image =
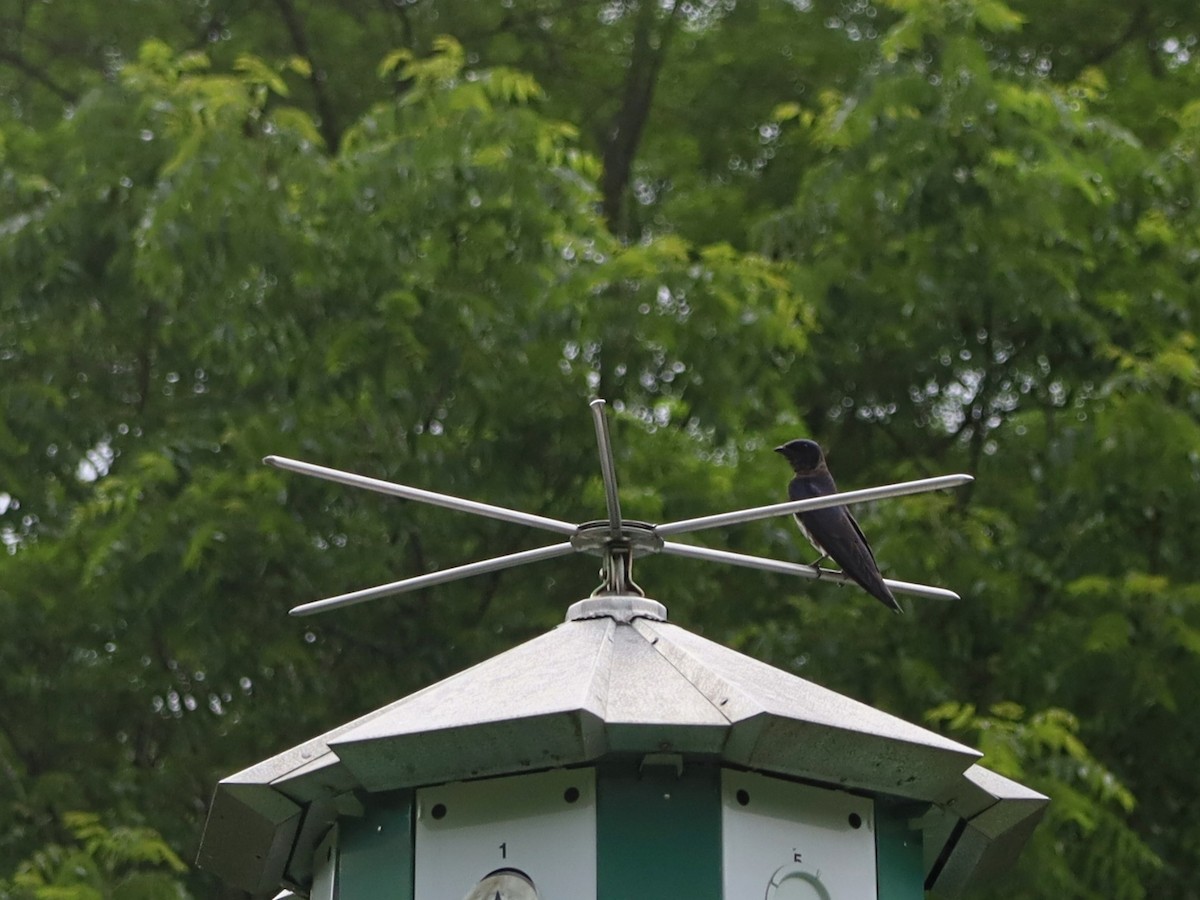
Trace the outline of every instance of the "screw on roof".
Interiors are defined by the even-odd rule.
[[[669,536],[802,512],[961,486],[974,480],[967,474],[946,475],[768,505],[660,524],[625,519],[620,512],[615,465],[603,399],[590,402],[596,432],[608,516],[605,520],[574,523],[389,482],[279,456],[268,456],[263,461],[274,467],[341,484],[556,533],[569,537],[566,541],[491,558],[299,605],[291,610],[290,615],[303,616],[574,553],[588,553],[602,557],[601,584],[593,595],[645,596],[632,579],[633,558],[660,553],[729,564],[834,583],[853,583],[848,577],[837,571],[784,561],[665,540]],[[887,579],[883,582],[894,592],[935,599],[959,600],[957,593],[937,587]]]

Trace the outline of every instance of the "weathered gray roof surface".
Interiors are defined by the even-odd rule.
[[[683,753],[733,765],[894,796],[945,804],[947,818],[930,820],[929,836],[939,837],[933,861],[944,894],[954,896],[953,885],[966,885],[1008,835],[1019,833],[1018,850],[1046,799],[975,765],[979,752],[656,619],[653,602],[630,598],[606,616],[589,600],[585,618],[572,619],[548,633],[223,780],[218,787],[200,850],[200,864],[245,889],[265,893],[302,874],[305,848],[297,847],[305,811],[318,803],[331,818],[355,791],[372,792],[593,762],[612,753]],[[969,850],[942,852],[960,820],[970,824],[953,838]]]

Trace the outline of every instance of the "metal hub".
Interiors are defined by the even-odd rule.
[[[653,524],[631,520],[622,520],[620,524],[620,537],[614,541],[609,520],[596,520],[580,524],[570,541],[576,551],[598,556],[605,556],[613,544],[623,544],[630,550],[635,558],[661,552],[665,543],[657,533]]]
[[[576,551],[601,556],[603,563],[599,573],[602,581],[592,595],[610,594],[644,596],[644,592],[632,579],[633,558],[660,552],[665,542],[654,532],[654,526],[649,523],[621,520],[618,529],[619,536],[614,537],[612,523],[608,521],[594,521],[581,524],[569,542]]]

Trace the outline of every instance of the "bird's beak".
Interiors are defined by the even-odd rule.
[[[774,452],[782,454],[785,452],[785,446],[781,445],[774,448]]]

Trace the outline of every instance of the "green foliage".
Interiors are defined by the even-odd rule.
[[[1036,873],[1036,881],[1011,877],[991,895],[1002,897],[1052,891],[1054,896],[1080,898],[1125,898],[1136,900],[1147,896],[1147,878],[1162,867],[1162,860],[1127,823],[1137,801],[1127,787],[1091,753],[1079,738],[1080,723],[1074,715],[1056,707],[1029,715],[1018,703],[997,703],[983,716],[970,704],[948,703],[929,711],[927,718],[983,752],[989,768],[1055,798],[1028,851],[1038,862],[1023,871]]]
[[[152,828],[120,826],[109,829],[94,814],[74,812],[64,814],[62,824],[70,836],[69,843],[48,845],[38,849],[32,857],[18,865],[11,881],[0,880],[0,898],[10,900],[186,900],[189,896],[179,878],[187,869],[176,854]]]

